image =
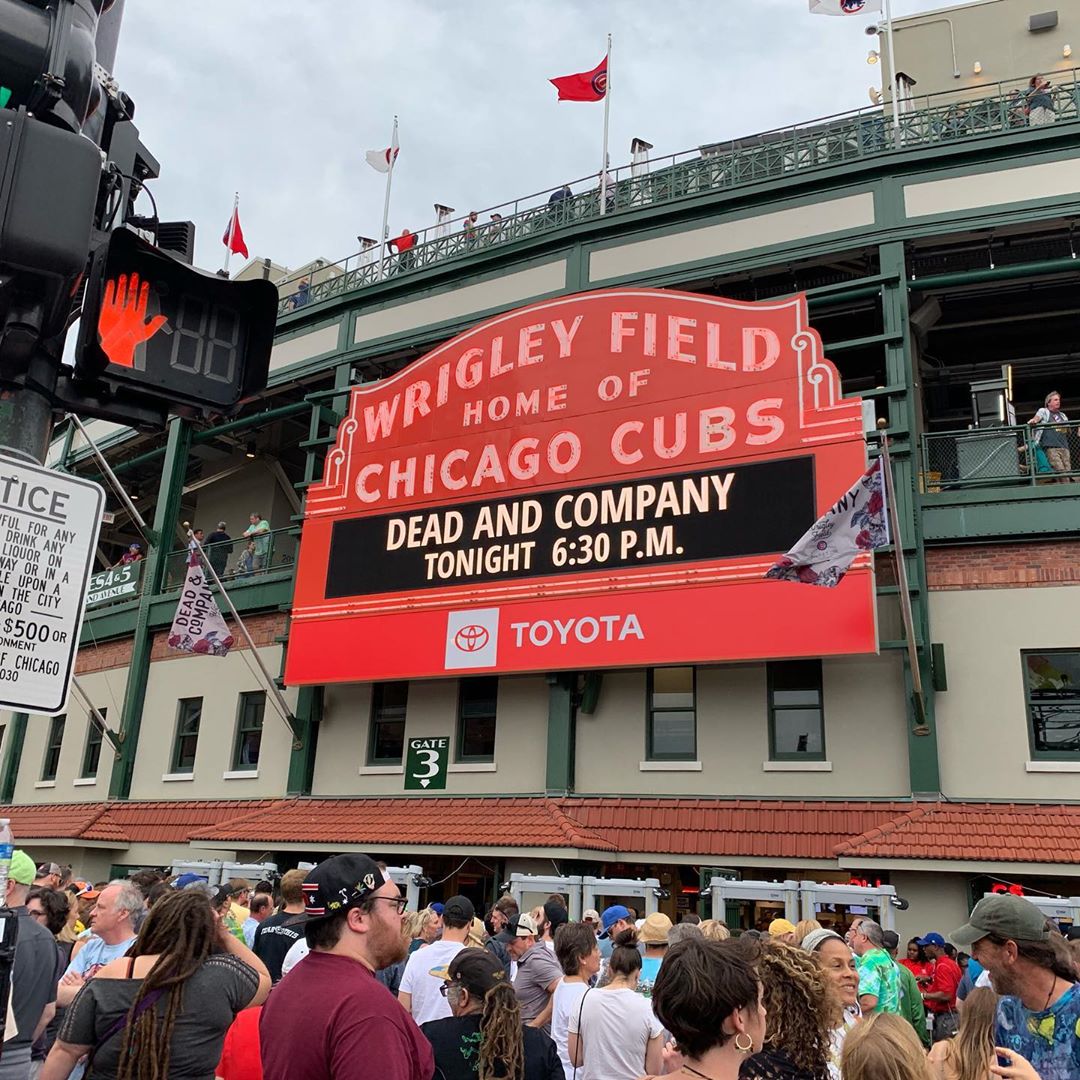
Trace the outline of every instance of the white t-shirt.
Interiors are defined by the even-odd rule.
[[[576,1023],[583,995],[589,988],[585,982],[569,982],[564,978],[558,985],[553,996],[553,1009],[551,1021],[551,1037],[555,1043],[567,1080],[574,1080],[574,1068],[569,1058],[568,1045],[569,1024],[572,1013]]]
[[[427,946],[419,948],[409,956],[399,987],[400,992],[411,994],[411,1015],[418,1026],[427,1022],[453,1016],[448,1000],[439,992],[444,980],[430,975],[431,970],[448,964],[464,946],[461,942],[437,941]]]
[[[649,1039],[662,1035],[663,1027],[652,1011],[651,1002],[628,988],[610,989],[595,989],[581,1004],[580,1017],[576,1011],[569,1017],[569,1032],[579,1034],[584,1046],[584,1065],[579,1070],[579,1080],[638,1080],[645,1071],[645,1057]]]

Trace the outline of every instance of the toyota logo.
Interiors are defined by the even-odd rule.
[[[490,634],[487,628],[476,624],[472,624],[460,628],[454,636],[455,647],[464,652],[475,652],[485,647],[490,639]]]

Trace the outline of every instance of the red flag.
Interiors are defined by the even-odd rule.
[[[228,248],[231,253],[238,253],[247,259],[250,255],[244,239],[237,206],[234,210],[231,220],[224,233],[222,242]]]
[[[558,101],[599,101],[604,98],[607,88],[607,56],[591,71],[574,74],[549,80],[558,89]]]

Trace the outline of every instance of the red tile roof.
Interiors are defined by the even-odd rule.
[[[96,803],[38,804],[0,807],[0,815],[10,818],[11,827],[17,843],[27,840],[35,840],[47,838],[82,838],[104,813],[105,804]]]
[[[911,808],[892,820],[839,843],[835,852],[841,857],[892,859],[959,860],[981,862],[1080,863],[1080,805],[1052,805],[969,803],[925,803]]]

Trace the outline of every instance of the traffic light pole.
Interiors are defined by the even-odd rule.
[[[40,464],[45,462],[52,432],[54,411],[52,395],[56,385],[58,362],[38,346],[30,358],[25,384],[18,389],[6,392],[0,398],[0,445],[27,454]]]

